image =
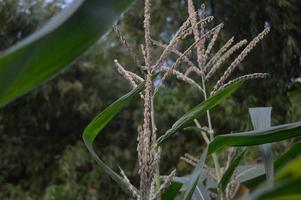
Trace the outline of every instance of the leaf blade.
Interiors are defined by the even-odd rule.
[[[245,148],[240,151],[239,149],[238,151],[234,156],[234,157],[229,167],[225,172],[222,177],[218,185],[218,187],[222,189],[222,191],[226,191],[225,190],[231,178],[232,177],[235,170],[238,166],[247,149]]]
[[[193,180],[193,184],[190,184],[192,185],[188,188],[187,189],[187,190],[184,197],[185,200],[191,200],[196,188],[200,178],[200,175],[196,176]]]
[[[221,149],[232,146],[249,146],[275,142],[299,136],[301,135],[301,121],[293,123],[292,123],[276,126],[263,130],[257,130],[245,132],[230,134],[216,136],[214,140],[209,144],[208,154],[211,154]]]
[[[199,104],[186,113],[179,119],[174,123],[171,129],[167,130],[165,134],[158,138],[157,142],[159,145],[161,144],[170,137],[174,135],[175,133],[183,128],[188,124],[194,119],[197,118],[203,114],[207,111],[213,108],[219,104],[225,99],[228,97],[241,86],[243,82],[239,82],[234,84],[233,84],[223,90],[218,92],[218,93]]]
[[[182,187],[183,184],[179,182],[172,182],[172,183],[163,193],[161,197],[161,200],[173,200],[177,195]]]
[[[128,192],[127,186],[124,182],[122,177],[115,172],[107,165],[106,165],[104,161],[98,156],[93,148],[93,143],[96,137],[105,126],[120,112],[125,105],[126,105],[144,89],[144,83],[142,83],[128,93],[121,97],[109,106],[103,111],[94,118],[85,129],[82,136],[84,142],[88,150],[100,167],[105,172],[116,182],[117,182],[124,191]]]
[[[52,19],[43,27],[39,30],[4,52],[0,57],[0,106],[4,105],[33,88],[37,86],[57,73],[64,67],[70,64],[96,42],[109,28],[117,18],[133,0],[117,1],[119,0],[91,0],[87,1],[81,0],[75,0],[73,3]]]

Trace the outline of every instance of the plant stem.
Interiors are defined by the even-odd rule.
[[[203,138],[207,145],[209,145],[210,141],[210,140],[205,132],[201,131],[201,134]],[[194,119],[194,122],[197,127],[201,129],[202,127],[197,119]]]
[[[156,153],[158,150],[158,148],[157,144],[153,144],[156,143],[156,135],[157,129],[155,119],[154,105],[154,101],[155,95],[152,96],[151,105],[151,117],[152,131],[152,135],[153,139],[152,143],[153,147],[151,148],[155,148]],[[157,191],[160,187],[160,170],[158,165],[158,169],[157,167],[155,175],[154,177],[155,185],[155,191]]]
[[[216,174],[218,181],[221,179],[221,170],[220,165],[218,159],[218,157],[216,153],[213,153],[212,156],[215,168]],[[207,114],[208,126],[209,130],[210,140],[212,141],[214,138],[214,134],[211,121],[210,112],[208,109]],[[205,80],[204,76],[202,76],[202,83],[204,98],[206,102],[207,99],[207,95],[206,91]]]

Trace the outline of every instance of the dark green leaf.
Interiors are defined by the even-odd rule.
[[[107,165],[100,159],[96,153],[93,148],[93,143],[95,138],[106,125],[120,112],[122,108],[126,105],[143,90],[144,86],[144,83],[141,83],[140,85],[133,90],[128,93],[117,100],[109,106],[103,111],[93,119],[93,120],[85,129],[83,135],[83,139],[86,146],[93,158],[94,158],[101,168],[103,170],[115,181],[120,185],[123,190],[127,191],[127,187],[123,180],[123,178],[116,173]]]
[[[239,82],[232,85],[231,85],[223,90],[218,92],[213,96],[212,96],[205,101],[204,101],[196,106],[191,110],[185,114],[173,124],[172,128],[168,130],[165,134],[158,138],[157,142],[160,144],[162,143],[170,137],[174,135],[176,132],[180,130],[186,126],[193,120],[201,116],[209,110],[220,104],[222,102],[241,86],[242,82]]]
[[[211,199],[208,192],[203,184],[203,182],[205,179],[206,178],[203,172],[203,168],[207,157],[207,153],[208,149],[206,148],[205,148],[200,158],[191,175],[188,176],[188,181],[185,181],[184,184],[187,189],[186,188],[185,197],[190,194],[191,188],[193,188],[195,178],[198,177],[199,177],[197,184],[191,197],[194,199],[209,200]],[[182,178],[185,180],[186,177]]]
[[[239,149],[235,155],[234,156],[229,167],[225,172],[222,177],[219,183],[218,187],[221,188],[222,191],[226,191],[225,190],[235,170],[239,164],[246,151],[246,148],[242,149]]]
[[[172,183],[163,193],[161,197],[161,200],[172,200],[176,197],[180,190],[183,184],[179,182],[172,182]]]
[[[221,149],[232,146],[248,146],[257,145],[275,142],[291,138],[296,137],[301,135],[301,121],[299,122],[298,122],[287,124],[272,127],[268,129],[262,130],[258,130],[239,133],[236,133],[224,135],[220,135],[216,137],[215,138],[209,145],[208,154],[211,154]]]
[[[134,0],[75,0],[72,4],[55,17],[41,29],[1,54],[0,59],[0,107],[6,104],[27,91],[37,86],[57,73],[64,67],[70,64],[90,47],[110,28],[112,24],[129,5]]]

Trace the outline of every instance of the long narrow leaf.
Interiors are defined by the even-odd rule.
[[[268,129],[262,130],[258,130],[232,134],[222,135],[217,136],[209,145],[208,154],[211,154],[221,149],[232,146],[248,146],[257,145],[275,142],[295,137],[300,136],[301,136],[301,121],[293,123],[292,123],[276,126],[273,127]]]
[[[196,188],[200,178],[200,174],[199,176],[193,177],[192,176],[192,180],[191,180],[193,184],[190,184],[192,185],[188,188],[187,189],[187,190],[184,197],[185,200],[191,200]]]
[[[188,197],[194,199],[210,200],[210,197],[208,192],[203,184],[203,180],[204,181],[206,177],[204,173],[203,174],[203,169],[207,155],[207,147],[203,152],[197,164],[192,173],[186,176],[180,177],[175,177],[173,181],[177,183],[182,184],[181,191],[184,192],[184,200]],[[197,178],[198,178],[198,181],[196,186],[194,186]],[[193,187],[195,189],[192,191]],[[189,193],[192,192],[192,194]]]
[[[37,86],[57,73],[63,68],[71,63],[89,48],[110,28],[112,24],[117,18],[130,4],[134,0],[74,0],[74,2],[51,20],[41,29],[1,54],[0,59],[0,107],[6,104],[27,91]]]
[[[241,86],[242,82],[238,82],[228,87],[212,96],[205,101],[204,101],[196,106],[191,110],[185,114],[173,124],[172,128],[168,130],[165,134],[158,138],[157,142],[160,144],[167,140],[169,137],[173,136],[176,132],[180,130],[186,126],[194,119],[198,118],[209,110],[220,104],[222,102]]]
[[[83,139],[85,144],[87,148],[102,170],[104,170],[113,180],[117,182],[124,191],[127,191],[127,185],[124,183],[123,178],[116,173],[107,165],[100,159],[96,153],[93,148],[93,143],[96,137],[105,126],[120,112],[122,108],[126,105],[143,90],[144,86],[144,83],[141,83],[140,85],[133,90],[128,93],[120,98],[108,107],[93,119],[93,120],[86,128],[83,133]]]
[[[233,159],[229,167],[225,172],[222,177],[219,183],[218,187],[221,188],[222,191],[225,191],[226,188],[235,170],[239,164],[246,151],[246,148],[245,148],[241,150],[238,150],[236,154],[235,154]]]
[[[192,173],[189,177],[189,181],[187,181],[184,183],[186,187],[185,198],[189,197],[188,199],[192,198],[193,200],[197,199],[204,200],[209,200],[211,199],[208,192],[203,184],[203,180],[204,181],[206,177],[203,172],[203,169],[207,156],[208,149],[206,148],[205,148],[199,160]],[[194,186],[194,181],[196,177],[199,177],[196,185],[194,190],[191,195],[191,198],[190,195],[191,190]]]

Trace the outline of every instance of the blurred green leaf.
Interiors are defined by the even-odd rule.
[[[301,156],[298,157],[289,162],[282,168],[277,172],[277,174],[276,178],[279,179],[285,179],[289,178],[294,179],[298,178],[301,179]]]
[[[267,187],[262,187],[254,192],[248,197],[244,198],[241,199],[244,200],[276,200],[274,199],[281,200],[300,200],[301,198],[301,179],[297,180],[293,180],[280,182],[275,183],[275,185],[273,188]]]
[[[201,116],[209,110],[220,104],[222,102],[241,86],[243,82],[238,82],[218,92],[214,95],[209,98],[205,101],[204,101],[193,108],[191,110],[185,114],[174,123],[171,129],[167,130],[165,134],[158,138],[157,142],[160,144],[167,140],[169,137],[173,136],[176,132],[180,130],[189,124],[192,120],[197,118]]]
[[[287,151],[278,158],[277,159],[274,163],[275,170],[276,172],[278,171],[284,166],[291,161],[297,157],[301,155],[301,142],[297,142]],[[255,171],[258,171],[251,174],[255,176],[250,176],[250,178],[242,181],[248,188],[254,188],[264,181],[265,179],[265,173],[261,166],[260,168],[259,166],[258,170]]]
[[[292,160],[301,154],[301,142],[299,142],[301,141],[297,142],[287,151],[276,160],[274,166],[275,164],[275,169],[279,169],[281,168],[290,161]]]
[[[105,164],[105,162],[100,159],[96,153],[93,148],[93,143],[96,137],[105,126],[120,112],[122,108],[126,105],[143,90],[144,86],[144,83],[142,83],[128,93],[121,97],[109,106],[103,111],[94,118],[85,129],[83,133],[83,139],[86,146],[92,156],[96,161],[103,171],[107,173],[110,177],[120,185],[123,190],[128,191],[127,186],[124,182],[122,177],[112,170],[109,166]]]
[[[259,130],[237,133],[216,136],[214,140],[209,144],[208,154],[211,154],[221,149],[232,146],[249,146],[270,143],[275,142],[291,138],[296,137],[301,135],[301,121],[293,123],[292,123],[276,126],[263,130]]]
[[[42,28],[38,31],[1,54],[0,59],[0,106],[4,105],[53,76],[60,71],[66,66],[70,64],[90,47],[110,28],[112,24],[129,5],[134,0],[125,0],[121,1],[117,0],[75,0],[72,4],[65,9]]]
[[[279,171],[276,174],[277,179],[276,179],[274,187],[262,187],[262,185],[256,190],[247,198],[245,199],[250,200],[265,200],[284,199],[282,200],[291,199],[300,199],[301,195],[301,175],[300,171],[301,163],[301,156],[299,156],[299,157],[293,160],[288,163]]]

